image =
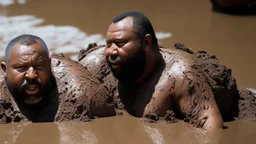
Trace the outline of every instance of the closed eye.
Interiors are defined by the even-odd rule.
[[[25,66],[19,66],[14,68],[16,69],[16,70],[20,72],[24,72],[29,68]]]
[[[127,42],[118,42],[115,44],[119,47],[123,47],[126,43]]]
[[[41,70],[44,66],[45,65],[37,65],[33,67],[37,70]]]

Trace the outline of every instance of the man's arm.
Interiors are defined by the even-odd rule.
[[[180,108],[181,113],[184,114],[186,120],[190,123],[198,127],[201,127],[207,130],[209,130],[215,128],[222,128],[223,124],[223,122],[220,111],[219,110],[214,98],[214,95],[211,88],[207,82],[206,78],[200,73],[196,70],[191,69],[193,70],[185,72],[184,72],[182,77],[177,80],[177,84],[174,90],[176,102],[177,104]]]
[[[166,69],[159,81],[155,89],[155,93],[153,95],[157,104],[166,110],[167,107],[170,110],[172,110],[181,118],[197,127],[201,127],[205,129],[218,128],[222,128],[223,122],[220,112],[214,98],[214,94],[210,86],[207,81],[206,77],[199,71],[198,71],[197,67],[194,63],[192,58],[186,57],[178,57],[175,59],[179,61],[177,61],[168,66],[167,63]]]

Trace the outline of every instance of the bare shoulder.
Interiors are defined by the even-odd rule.
[[[214,94],[205,76],[201,71],[195,57],[191,54],[178,50],[169,50],[162,52],[162,54],[166,62],[166,66],[162,76],[162,80],[164,81],[161,86],[167,88],[168,90],[166,93],[172,98],[174,105],[181,116],[185,118],[184,120],[189,122],[198,127],[203,127],[206,122],[206,117],[209,116],[209,120],[216,120],[217,127],[222,121],[217,107],[214,98]]]
[[[28,121],[28,120],[21,112],[17,106],[8,90],[7,86],[6,86],[4,77],[2,69],[0,71],[0,124],[5,123],[15,122]]]
[[[157,85],[156,86],[156,90],[160,92],[165,92],[163,93],[167,96],[171,96],[175,103],[180,106],[181,109],[188,109],[189,104],[187,103],[196,100],[203,102],[205,101],[201,99],[205,99],[213,98],[213,95],[214,96],[210,87],[206,80],[206,78],[203,73],[202,74],[198,68],[198,65],[195,58],[192,54],[187,53],[180,50],[170,49],[166,49],[168,50],[162,49],[161,53],[166,63],[166,65]]]
[[[103,82],[106,87],[111,91],[113,96],[113,100],[118,109],[123,109],[124,107],[120,100],[117,87],[118,81],[113,75],[106,61],[106,59],[104,53],[105,45],[89,44],[87,49],[81,50],[79,54],[78,63],[80,64],[86,69],[95,77],[101,82]]]
[[[195,81],[197,81],[198,80],[194,77],[198,77],[200,75],[196,69],[196,64],[194,56],[185,52],[179,50],[173,49],[161,49],[161,53],[163,58],[165,62],[165,67],[160,78],[159,82],[159,86],[164,86],[164,87],[169,89],[169,91],[170,91],[179,85],[180,85],[188,79]]]
[[[96,78],[101,79],[102,79],[103,76],[108,74],[109,72],[110,74],[110,70],[105,59],[104,52],[104,45],[99,45],[93,44],[95,45],[90,44],[87,49],[83,50],[80,51],[79,55],[78,62],[96,77]]]
[[[52,58],[52,67],[54,75],[56,79],[57,84],[60,97],[59,109],[56,116],[56,120],[59,121],[74,119],[77,119],[83,121],[87,121],[95,117],[99,117],[115,115],[115,111],[114,107],[109,99],[112,97],[109,89],[96,78],[86,69],[80,64],[62,55],[53,54],[51,58]]]
[[[161,49],[161,53],[163,57],[166,64],[165,71],[163,71],[167,74],[171,74],[173,75],[177,74],[179,75],[185,72],[186,71],[190,71],[191,69],[195,64],[195,57],[192,55],[183,51],[174,49]]]

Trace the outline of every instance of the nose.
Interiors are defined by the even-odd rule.
[[[117,58],[118,56],[118,49],[116,45],[114,44],[112,44],[111,47],[106,47],[105,50],[105,55],[108,56],[113,60]]]
[[[30,68],[26,71],[25,78],[28,79],[36,79],[38,75],[37,74],[34,68],[32,67],[28,67]]]

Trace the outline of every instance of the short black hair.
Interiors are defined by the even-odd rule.
[[[49,51],[46,44],[43,40],[43,39],[37,36],[28,34],[24,34],[19,36],[18,36],[11,40],[7,46],[5,50],[5,61],[7,65],[8,63],[8,61],[10,57],[11,51],[14,45],[18,42],[22,45],[24,45],[28,46],[38,42],[40,42],[44,50],[49,57]]]
[[[114,23],[118,22],[127,17],[132,17],[133,19],[133,27],[135,31],[138,35],[139,37],[143,37],[147,34],[150,34],[152,38],[152,42],[153,44],[158,46],[158,41],[155,34],[153,27],[149,19],[143,14],[139,12],[135,11],[127,11],[129,12],[125,12],[117,16],[112,19],[112,23]]]

